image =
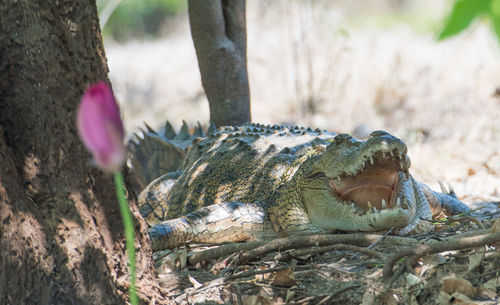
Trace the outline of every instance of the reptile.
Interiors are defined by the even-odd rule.
[[[432,217],[439,214],[453,215],[468,212],[469,208],[450,191],[436,192],[410,175],[410,160],[405,142],[384,131],[373,131],[366,139],[358,139],[347,134],[335,134],[321,130],[294,126],[247,124],[237,127],[228,126],[217,129],[212,127],[206,136],[199,125],[192,136],[185,125],[177,135],[168,123],[161,133],[149,128],[133,147],[132,165],[144,169],[148,163],[146,149],[153,147],[157,154],[174,152],[183,159],[169,168],[169,172],[153,180],[139,195],[139,210],[150,226],[149,232],[153,250],[178,247],[190,243],[215,243],[274,239],[280,237],[321,233],[348,232],[382,232],[393,228],[393,234],[405,235],[432,231]]]

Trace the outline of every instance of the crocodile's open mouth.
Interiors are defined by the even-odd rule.
[[[349,202],[349,201],[353,202],[366,211],[367,210],[373,207],[380,210],[380,209],[391,208],[396,205],[397,197],[397,193],[394,189],[397,187],[399,178],[398,177],[397,171],[384,169],[373,169],[371,170],[366,170],[354,177],[346,177],[342,179],[330,179],[330,185],[333,191],[343,200]]]
[[[358,207],[365,211],[374,208],[379,210],[393,208],[399,205],[399,200],[398,195],[400,188],[401,182],[409,175],[405,164],[400,162],[402,158],[376,155],[378,156],[367,165],[354,175],[343,175],[337,178],[329,179],[331,189],[334,194],[345,202],[352,202]]]

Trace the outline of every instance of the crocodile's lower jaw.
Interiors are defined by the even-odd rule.
[[[400,203],[400,206],[379,210],[374,207],[366,211],[363,210],[353,203],[346,203],[336,198],[327,190],[322,191],[310,189],[305,189],[303,193],[305,205],[312,224],[326,232],[332,233],[336,231],[357,232],[355,231],[373,232],[386,230],[392,228],[402,228],[407,226],[411,221],[414,215],[414,210],[412,205],[405,205],[408,199],[404,198],[404,203]]]

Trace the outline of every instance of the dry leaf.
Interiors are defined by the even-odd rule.
[[[155,266],[157,269],[159,273],[170,273],[174,271],[177,267],[178,260],[179,258],[178,253],[172,253],[164,257],[155,262]]]
[[[419,275],[422,276],[428,271],[433,269],[437,266],[446,263],[446,258],[445,258],[441,255],[437,253],[438,254],[433,254],[424,256],[422,259],[422,264],[421,269]]]
[[[483,259],[484,259],[486,248],[485,250],[485,246],[482,246],[474,248],[474,252],[473,254],[469,256],[469,262],[468,271],[471,271],[475,269],[480,266]]]
[[[490,232],[493,233],[500,232],[500,218],[497,218],[490,229]],[[500,243],[494,243],[496,244],[491,244],[491,246],[496,247],[498,250],[500,247]]]
[[[268,305],[272,304],[272,299],[265,298],[264,296],[258,295],[243,295],[241,296],[242,304],[245,305]]]
[[[482,287],[488,289],[492,290],[496,290],[499,286],[500,288],[500,278],[493,278],[491,279],[482,285]]]
[[[295,290],[291,289],[287,289],[286,298],[286,303],[289,303],[294,296],[295,296],[296,292]]]
[[[494,233],[495,232],[500,232],[500,218],[497,218],[496,220],[490,229],[490,232]]]
[[[460,293],[465,295],[468,297],[473,298],[477,295],[478,291],[479,290],[475,287],[468,281],[462,278],[453,278],[449,277],[443,279],[442,290],[447,293],[452,295],[455,293]]]
[[[496,289],[494,290],[486,288],[480,287],[479,286],[477,295],[478,299],[495,299],[497,296]]]
[[[294,273],[290,271],[290,268],[286,268],[288,269],[281,270],[275,273],[274,278],[272,282],[272,284],[277,286],[290,288],[291,287],[297,285],[297,283],[295,279],[294,278]]]
[[[445,292],[441,290],[438,295],[436,300],[436,304],[443,305],[449,305],[450,303],[449,299],[450,301],[451,296]]]
[[[469,168],[467,172],[468,177],[469,176],[472,176],[476,174],[476,172],[473,168]]]
[[[457,292],[450,297],[451,303],[449,304],[458,305],[477,305],[479,304],[470,299],[467,295]]]
[[[200,283],[190,275],[188,275],[188,278],[189,280],[193,285],[196,290],[198,288],[204,285]]]
[[[413,274],[409,273],[408,273],[406,277],[406,280],[407,286],[411,288],[417,285],[420,285],[422,282],[421,278]]]
[[[187,263],[187,256],[188,254],[186,249],[185,249],[181,251],[180,252],[179,254],[180,268],[183,269],[186,267]]]
[[[390,305],[396,305],[400,304],[401,298],[400,296],[393,291],[388,291],[381,296],[381,300],[383,304]]]
[[[375,301],[375,297],[376,293],[375,289],[372,287],[368,287],[365,291],[362,298],[362,302],[361,305],[373,305]]]
[[[270,273],[264,273],[260,274],[256,274],[255,276],[255,279],[258,281],[262,281],[266,280],[270,278],[272,274]],[[257,269],[261,271],[264,270],[269,269],[265,266],[259,266]]]

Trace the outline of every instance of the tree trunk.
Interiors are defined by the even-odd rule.
[[[0,5],[0,304],[125,304],[127,299],[128,272],[122,223],[111,177],[88,165],[89,155],[78,139],[75,120],[77,107],[84,90],[90,83],[107,79],[107,65],[100,34],[95,1],[60,0],[56,1],[34,0],[1,0]],[[145,299],[156,298],[157,302],[162,300],[154,277],[146,226],[132,199],[131,205],[135,219],[139,297]]]
[[[216,126],[229,125],[239,125],[251,121],[250,108],[250,99],[247,66],[245,0],[188,0],[188,7],[191,32],[197,55],[203,86],[209,102],[210,112],[210,118]]]

